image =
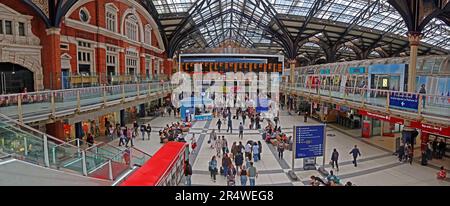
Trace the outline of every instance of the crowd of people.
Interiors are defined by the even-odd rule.
[[[183,123],[177,122],[173,122],[169,125],[168,123],[163,129],[159,130],[160,143],[162,143],[170,141],[175,141],[186,142],[186,141],[182,135],[183,132],[188,132],[190,127],[193,125],[189,122],[181,122]]]

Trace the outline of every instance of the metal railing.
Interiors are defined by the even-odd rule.
[[[43,119],[54,118],[72,113],[123,103],[132,101],[143,98],[149,97],[160,92],[167,92],[172,89],[172,85],[168,82],[163,83],[159,82],[153,82],[151,83],[130,84],[111,86],[92,87],[84,88],[57,90],[4,95],[0,95],[0,112],[12,118],[23,122],[25,118],[39,117]]]
[[[450,118],[450,96],[435,95],[405,92],[389,90],[373,89],[354,87],[349,87],[334,85],[325,85],[313,84],[297,83],[293,84],[285,83],[279,86],[282,90],[296,92],[303,92],[309,95],[317,95],[321,97],[337,99],[349,102],[361,103],[363,106],[366,105],[375,106],[381,108],[387,112],[391,110],[398,110],[410,113],[416,115],[420,115],[424,114],[432,116]],[[392,106],[389,102],[392,95],[399,97],[404,97],[410,99],[416,99],[418,105],[417,110],[405,107],[397,106]]]

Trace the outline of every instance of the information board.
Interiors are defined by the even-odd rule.
[[[307,125],[303,126],[294,126],[294,133],[296,140],[296,145],[295,158],[301,158],[314,157],[323,156],[324,152],[325,125]]]

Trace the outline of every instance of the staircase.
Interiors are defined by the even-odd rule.
[[[107,144],[94,145],[87,148],[87,143],[78,139],[67,142],[65,142],[14,120],[0,113],[0,154],[8,155],[12,158],[48,168],[70,173],[80,174],[84,176],[113,181],[122,175],[128,173],[136,165],[140,166],[152,156],[135,148],[131,148],[123,149]]]

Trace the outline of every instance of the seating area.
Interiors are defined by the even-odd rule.
[[[280,143],[283,144],[284,148],[290,150],[292,149],[292,136],[287,136],[285,132],[284,134],[281,130],[281,126],[277,126],[271,121],[273,120],[267,120],[268,124],[267,125],[264,129],[263,138],[267,143],[271,143],[274,146],[278,146]]]
[[[183,133],[185,133],[189,132],[190,128],[191,126],[192,128],[192,123],[190,122],[182,122],[184,123],[177,122],[173,122],[171,125],[167,124],[164,128],[159,131],[160,141],[160,143],[166,143],[170,141],[176,141],[185,142],[184,138],[182,136]]]

